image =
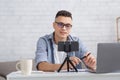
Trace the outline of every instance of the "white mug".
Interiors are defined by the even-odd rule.
[[[22,74],[26,75],[30,75],[32,71],[32,66],[33,62],[32,64],[32,59],[23,59],[19,61],[16,65],[16,69],[21,71],[22,73]]]

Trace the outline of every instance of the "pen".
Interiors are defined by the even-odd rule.
[[[82,60],[90,55],[92,53],[88,53],[87,55],[81,58],[81,60]]]

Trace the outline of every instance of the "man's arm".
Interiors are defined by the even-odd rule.
[[[55,64],[49,63],[45,61],[38,63],[38,67],[37,65],[38,70],[50,72],[56,71],[60,68],[61,64]],[[74,63],[72,64],[75,66],[79,64],[80,61],[81,63],[80,59],[74,56],[73,56],[71,58],[70,56],[70,60]],[[68,69],[67,68],[67,62],[65,62],[65,63],[61,69],[64,70]],[[73,67],[70,63],[69,66],[69,68],[72,69]]]
[[[49,63],[45,61],[44,62],[40,62],[38,65],[38,70],[45,71],[50,71],[53,72],[51,71],[56,71],[60,68],[61,64],[55,64]],[[67,68],[66,63],[62,68],[62,70],[68,69]]]

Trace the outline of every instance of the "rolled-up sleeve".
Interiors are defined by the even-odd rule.
[[[35,57],[36,67],[38,64],[39,63],[43,61],[48,61],[47,58],[47,45],[44,39],[40,38],[37,43],[36,55]]]

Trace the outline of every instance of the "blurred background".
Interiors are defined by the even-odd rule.
[[[71,12],[73,16],[73,25],[71,34],[76,36],[80,38],[90,51],[96,56],[97,54],[97,45],[98,43],[102,43],[117,42],[116,35],[117,37],[116,28],[116,18],[120,16],[120,0],[0,0],[0,61],[15,60],[17,60],[21,58],[34,58],[35,56],[36,44],[39,37],[48,34],[52,33],[53,31],[52,22],[53,24],[56,13],[60,10],[67,10]]]

